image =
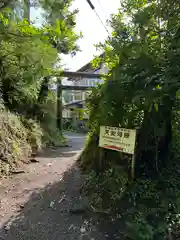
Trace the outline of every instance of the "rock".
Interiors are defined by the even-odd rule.
[[[18,206],[19,208],[17,211],[18,213],[22,211],[24,209],[24,205],[22,204]]]
[[[20,207],[20,209],[24,209],[24,205],[22,204],[18,207]]]
[[[35,159],[36,158],[31,158],[29,161],[32,163],[39,163],[39,160]]]
[[[54,208],[55,202],[56,201],[51,201],[49,206],[50,208]]]
[[[22,170],[15,169],[10,172],[13,174],[19,174],[26,173],[24,172],[26,171]]]
[[[64,145],[62,146],[64,147],[73,147],[70,145],[66,144]]]
[[[87,212],[87,209],[84,207],[79,207],[81,208],[77,208],[69,209],[69,213],[74,214],[83,214]]]
[[[33,158],[37,156],[37,153],[32,153],[31,156]]]
[[[82,234],[86,232],[86,228],[82,226],[80,230],[80,231]]]

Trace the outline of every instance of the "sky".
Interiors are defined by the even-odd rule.
[[[78,41],[81,51],[77,53],[75,57],[67,56],[63,56],[62,63],[64,68],[69,70],[76,71],[87,63],[92,60],[94,55],[97,55],[96,47],[93,45],[103,41],[107,38],[108,34],[93,10],[91,9],[86,0],[75,0],[71,8],[76,8],[80,10],[76,17],[76,26],[75,30],[78,34],[78,32],[82,32],[83,38]],[[105,25],[108,27],[105,20],[109,19],[112,13],[116,13],[118,9],[120,4],[120,0],[90,0],[94,6],[96,11]],[[37,25],[41,25],[42,20],[41,15],[41,11],[39,10],[31,9],[31,20],[36,22]]]

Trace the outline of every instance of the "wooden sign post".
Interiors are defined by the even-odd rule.
[[[132,179],[134,179],[135,175],[135,155],[136,135],[136,129],[128,129],[116,127],[106,126],[100,126],[99,146],[100,147],[108,149],[122,152],[127,153],[132,155],[132,159],[131,172]]]

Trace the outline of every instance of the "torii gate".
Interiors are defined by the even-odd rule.
[[[103,74],[98,74],[82,72],[78,72],[62,71],[63,72],[53,74],[53,77],[57,77],[57,127],[61,132],[62,128],[62,90],[79,90],[84,91],[91,88],[92,87],[80,86],[76,86],[62,85],[62,81],[60,77],[73,77],[78,78],[76,77],[85,78],[92,78],[90,79],[97,78],[105,78],[108,76]],[[77,81],[79,80],[74,80]],[[72,81],[71,79],[70,81]]]

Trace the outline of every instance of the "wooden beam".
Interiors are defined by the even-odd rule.
[[[97,78],[99,79],[108,77],[106,76],[108,75],[100,74],[91,73],[81,72],[76,72],[66,71],[62,71],[60,72],[55,72],[50,75],[53,77],[59,77],[64,76],[62,77],[66,77],[70,78],[67,80],[72,81],[72,80],[74,81],[78,81],[81,79],[71,79],[74,78],[89,78],[94,79],[92,78],[97,79]]]
[[[92,87],[87,86],[89,87],[85,86],[75,86],[61,85],[61,89],[64,90],[78,90],[76,91],[80,90],[78,91],[84,91],[91,90]]]

